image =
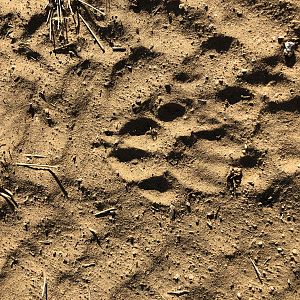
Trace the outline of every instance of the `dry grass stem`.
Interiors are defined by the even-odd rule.
[[[32,158],[30,157],[37,158],[44,158],[48,157],[43,155],[37,154],[24,154],[25,157]]]
[[[92,35],[99,46],[103,52],[104,54],[105,50],[100,41],[89,25],[85,19],[84,19],[80,13],[78,13],[80,18],[83,22],[89,31]]]
[[[16,166],[20,166],[32,168],[45,168],[49,169],[54,168],[59,168],[56,166],[47,165],[35,164],[20,163],[16,163]]]
[[[46,272],[43,272],[44,280],[42,291],[42,299],[46,298],[44,299],[46,300],[48,299],[48,288],[47,279],[45,273]]]
[[[79,0],[78,1],[94,10],[100,14],[104,16],[106,15],[104,12],[98,9],[90,4],[85,2],[86,1]]]
[[[261,278],[262,276],[259,270],[254,261],[250,258],[250,260],[255,270],[257,276],[260,282],[263,283]]]
[[[113,207],[102,211],[95,214],[95,217],[101,217],[111,214],[117,210],[117,208]]]
[[[56,166],[40,165],[32,164],[16,163],[17,166],[20,166],[29,168],[34,170],[47,171],[51,174],[57,183],[63,193],[65,197],[68,197],[68,194],[63,185],[56,174],[50,169],[53,168],[57,168]]]

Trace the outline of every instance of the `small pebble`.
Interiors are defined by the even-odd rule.
[[[293,255],[297,256],[298,254],[298,253],[297,249],[293,249],[292,252]]]
[[[192,282],[194,278],[194,277],[191,273],[188,277],[189,281]]]
[[[175,281],[179,281],[180,277],[180,274],[176,273],[178,274],[175,274],[173,278]]]

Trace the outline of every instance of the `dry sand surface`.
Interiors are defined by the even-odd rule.
[[[79,2],[71,1],[76,22],[82,22],[77,35],[71,12],[59,20],[56,9],[50,18],[57,51],[49,37],[50,26],[47,22],[47,0],[0,0],[0,276],[0,300],[6,300],[149,299],[167,300],[176,299],[264,299],[293,300],[300,299],[300,117],[300,52],[298,47],[300,36],[300,0],[294,0],[136,0],[86,1],[106,12],[106,16]],[[68,47],[56,28],[63,19],[68,29]],[[284,55],[284,44],[289,41],[294,43],[294,55]],[[77,12],[76,8],[103,45],[103,52]]]

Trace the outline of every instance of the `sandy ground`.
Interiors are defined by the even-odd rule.
[[[78,36],[71,17],[68,24],[71,47],[54,54],[47,23],[46,1],[16,1],[0,0],[0,193],[0,300],[49,299],[53,300],[98,299],[208,299],[267,299],[290,300],[300,299],[300,198],[300,91],[300,52],[296,49],[294,57],[286,59],[283,52],[283,43],[288,41],[300,42],[300,1],[223,0],[112,0],[106,19],[85,12],[86,17],[105,49],[104,54],[82,22]],[[56,166],[51,171],[24,167],[19,163]],[[105,10],[105,3],[97,0],[88,2]],[[125,47],[124,52],[112,51],[114,46]]]

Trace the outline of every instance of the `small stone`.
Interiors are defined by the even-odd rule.
[[[237,298],[240,299],[242,299],[242,296],[240,292],[237,293]]]
[[[280,254],[283,250],[281,247],[278,247],[277,250]]]
[[[179,9],[181,10],[185,10],[186,7],[185,4],[181,3],[179,5]]]
[[[238,17],[242,17],[243,15],[244,14],[240,11],[236,11]]]
[[[297,249],[293,249],[292,252],[293,255],[297,256],[298,254],[298,253]]]
[[[176,216],[176,212],[175,207],[172,203],[170,206],[170,208],[169,215],[171,220],[175,220]]]
[[[214,212],[208,212],[207,214],[207,218],[211,220],[214,219],[215,215]]]
[[[259,247],[262,247],[263,246],[263,242],[261,241],[259,241],[258,244]]]
[[[194,275],[190,274],[188,277],[188,278],[191,283],[194,279]]]
[[[176,282],[178,282],[180,278],[180,274],[176,273],[173,278]]]
[[[23,225],[25,230],[28,231],[28,227],[29,223],[28,222],[24,222]]]

